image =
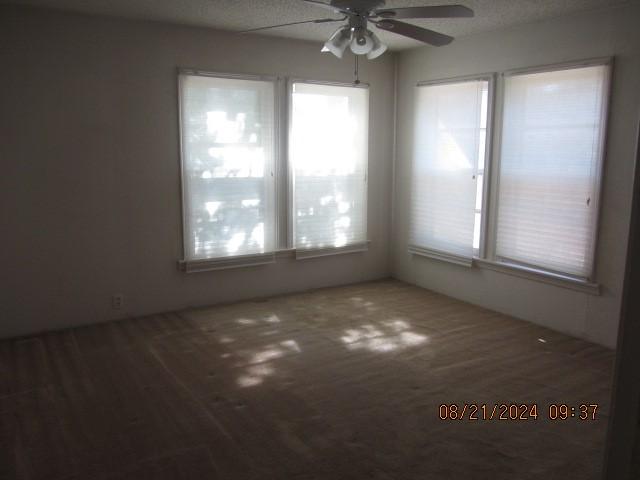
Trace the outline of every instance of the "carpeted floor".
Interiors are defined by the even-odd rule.
[[[179,312],[0,342],[0,479],[225,479],[344,479],[597,480],[602,462],[614,354],[610,350],[396,281],[384,281],[283,296],[266,300]],[[598,404],[594,421],[569,416],[566,420],[549,420],[549,404]],[[453,416],[451,407],[440,412],[439,405],[456,403],[464,419],[442,420],[439,415]],[[537,405],[537,420],[519,407]],[[468,420],[475,407],[463,405],[480,404],[476,420]],[[517,412],[500,407],[517,403]]]

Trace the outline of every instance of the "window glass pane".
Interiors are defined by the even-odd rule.
[[[498,223],[496,252],[499,257],[563,273],[587,278],[592,271],[594,231],[597,211],[596,187],[598,178],[603,132],[602,118],[605,101],[605,88],[608,66],[593,66],[549,72],[517,75],[505,78],[505,91],[499,193]]]
[[[368,89],[352,87],[302,83],[295,83],[292,90],[290,149],[294,180],[294,210],[295,246],[299,249],[341,247],[366,241],[366,174],[368,154]]]
[[[478,170],[480,171],[484,170],[485,159],[486,149],[486,129],[482,127],[479,131],[479,138],[478,161]]]
[[[480,244],[481,222],[481,213],[475,213],[474,224],[473,245],[474,253],[479,251]]]
[[[484,148],[486,132],[487,99],[488,81],[468,81],[417,87],[417,113],[413,162],[413,178],[411,208],[411,244],[423,248],[469,257],[473,257],[476,208],[478,192],[477,185],[482,183],[484,176],[476,178],[485,165],[480,160],[480,153]]]
[[[480,174],[477,176],[476,191],[476,200],[475,207],[476,211],[480,211],[482,209],[483,189],[483,180],[484,175]]]
[[[274,82],[189,75],[181,75],[181,103],[185,240],[185,254],[189,260],[261,253],[274,250],[274,180],[273,176],[274,148]]]
[[[488,113],[488,89],[486,83],[488,82],[484,82],[485,84],[483,87],[482,91],[480,117],[480,129],[487,129]]]

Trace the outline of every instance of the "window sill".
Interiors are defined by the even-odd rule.
[[[230,257],[222,257],[209,259],[195,260],[183,260],[178,262],[179,269],[183,272],[188,273],[193,273],[217,270],[263,265],[275,263],[275,253],[269,253],[255,254]]]
[[[409,253],[420,256],[466,267],[477,267],[482,269],[486,269],[510,275],[577,291],[583,292],[591,295],[598,296],[601,294],[601,288],[599,284],[572,277],[502,261],[495,261],[477,258],[468,258],[452,254],[410,245],[408,248]]]
[[[408,248],[409,253],[420,256],[443,261],[466,267],[472,267],[473,261],[472,257],[466,257],[454,254],[424,248],[412,245],[411,244]]]
[[[368,250],[368,245],[371,241],[364,241],[366,242],[357,243],[341,247],[334,247],[314,249],[295,249],[295,258],[300,260],[335,255],[346,254],[351,253],[364,252]]]
[[[178,261],[179,270],[186,273],[193,273],[247,267],[273,264],[279,259],[290,258],[294,258],[299,260],[367,251],[370,240],[368,241],[342,247],[337,247],[305,250],[292,248],[288,249],[283,249],[268,253],[216,258],[197,260],[184,260]]]
[[[573,290],[582,292],[597,296],[601,295],[601,289],[599,284],[571,277],[510,263],[474,258],[472,263],[480,268],[491,270],[510,275]]]

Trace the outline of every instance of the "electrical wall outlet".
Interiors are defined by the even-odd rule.
[[[113,309],[122,309],[124,305],[124,295],[119,293],[120,294],[115,294],[112,296],[111,303]]]

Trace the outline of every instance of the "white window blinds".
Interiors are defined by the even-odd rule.
[[[294,245],[300,254],[312,249],[329,249],[366,244],[366,177],[368,154],[368,88],[294,82],[292,86],[290,144],[290,160],[292,164],[293,184],[293,213]]]
[[[504,108],[498,207],[496,256],[500,259],[580,277],[588,278],[592,270],[602,144],[603,140],[606,87],[609,67],[601,65],[549,72],[512,75],[505,78]]]
[[[260,80],[181,74],[181,111],[184,213],[184,246],[186,260],[195,260],[256,254],[273,251],[275,215],[274,196],[274,82]]]
[[[486,139],[488,90],[489,82],[485,80],[474,80],[453,83],[419,86],[417,90],[412,180],[410,250],[416,253],[432,253],[438,258],[439,253],[465,259],[468,264],[479,246],[482,197],[482,187]]]

